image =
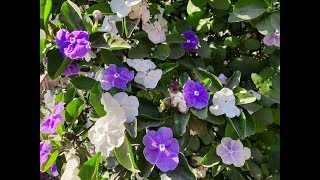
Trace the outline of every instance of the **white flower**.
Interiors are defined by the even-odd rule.
[[[131,10],[131,7],[141,2],[141,0],[111,0],[110,5],[112,12],[116,13],[118,17],[126,17]]]
[[[101,102],[104,106],[105,112],[106,110],[106,115],[98,119],[93,127],[89,131],[88,137],[91,143],[95,145],[95,152],[101,152],[103,156],[108,157],[113,149],[117,147],[121,146],[124,140],[125,128],[123,123],[126,121],[126,113],[124,109],[121,104],[119,104],[118,100],[114,98],[107,92],[102,95]],[[118,95],[119,100],[123,95]],[[125,102],[126,105],[129,105],[131,103]],[[134,114],[135,112],[131,113]]]
[[[105,17],[102,24],[100,28],[98,28],[98,31],[101,32],[110,32],[116,34],[118,33],[118,30],[116,26],[116,22],[121,21],[121,17],[120,19],[119,17],[115,15],[111,15],[109,16],[105,16]]]
[[[248,90],[248,93],[255,96],[257,100],[260,100],[261,98],[261,94],[257,92],[252,90]]]
[[[53,109],[55,106],[55,97],[57,96],[52,93],[51,94],[51,90],[47,90],[47,91],[44,95],[44,100],[43,100],[45,104],[48,109]]]
[[[156,66],[151,60],[147,59],[146,60],[142,59],[127,59],[127,64],[131,67],[135,69],[136,71],[140,71],[141,72],[151,70],[156,68]]]
[[[226,59],[224,62],[224,65],[227,65],[228,63],[228,61]]]
[[[78,177],[79,169],[78,169],[80,162],[80,158],[77,156],[71,153],[69,153],[65,155],[67,163],[66,163],[64,172],[63,173],[61,177],[61,180],[81,180],[79,176]]]
[[[187,105],[185,99],[184,101],[184,97],[183,93],[179,92],[175,93],[170,92],[171,102],[171,106],[174,107],[178,107],[178,110],[182,113],[186,113],[188,110],[189,109]]]
[[[88,63],[91,59],[95,59],[97,57],[95,53],[91,51],[89,51],[84,57],[84,58]]]
[[[138,101],[137,97],[133,96],[129,96],[124,92],[119,92],[113,96],[114,100],[115,98],[121,106],[124,111],[126,115],[126,121],[127,123],[131,123],[135,118],[138,114],[139,101]]]
[[[147,2],[143,0],[142,2],[136,5],[132,6],[132,9],[130,13],[129,12],[129,17],[130,19],[134,19],[141,18],[142,19],[142,23],[145,23],[149,21],[150,17],[150,12],[148,8],[149,8],[149,6]]]
[[[222,72],[218,77],[218,78],[221,82],[223,84],[227,84],[227,79],[228,79]]]
[[[172,180],[172,178],[168,177],[165,173],[161,175],[160,176],[161,180]]]
[[[215,93],[212,100],[213,103],[214,104],[209,107],[210,114],[211,113],[217,116],[224,114],[226,114],[227,117],[232,118],[240,115],[240,111],[239,108],[236,107],[235,103],[235,98],[233,93],[232,90],[231,90],[227,88],[222,88],[221,90]]]
[[[146,88],[154,89],[157,85],[158,82],[161,78],[162,74],[162,70],[158,69],[154,69],[156,70],[151,70],[142,72],[138,72],[133,80],[137,83],[142,85]]]

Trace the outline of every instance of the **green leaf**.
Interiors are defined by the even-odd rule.
[[[101,86],[100,82],[96,82],[92,89],[91,90],[89,97],[89,101],[90,103],[93,107],[96,113],[101,117],[105,116],[106,114],[104,107],[101,102],[101,99],[103,91],[101,88]]]
[[[193,114],[199,118],[202,119],[206,119],[208,116],[208,107],[204,107],[206,108],[198,109],[194,108],[190,108],[190,110],[192,113]]]
[[[183,154],[181,153],[179,153],[179,163],[177,167],[174,170],[166,172],[166,175],[171,178],[175,180],[196,180],[196,178],[192,171],[191,170],[187,160]]]
[[[244,177],[236,168],[232,166],[229,166],[222,172],[225,177],[227,177],[227,179],[234,180],[246,180],[248,179]]]
[[[255,112],[262,108],[264,106],[258,101],[254,101],[254,102],[247,104],[241,104],[240,106],[244,108],[249,111],[254,112]]]
[[[209,46],[212,50],[212,57],[217,61],[223,63],[223,62],[226,58],[226,50],[227,46],[222,46],[218,44],[211,43]]]
[[[131,18],[126,17],[125,19],[125,23],[126,27],[125,25],[126,32],[125,30],[126,36],[127,37],[129,38],[130,37],[137,26],[139,24],[140,20],[139,18],[134,20],[129,19]]]
[[[131,137],[136,138],[137,136],[137,118],[136,118],[130,123],[124,123],[124,125],[127,131]]]
[[[237,17],[234,12],[235,11],[232,11],[229,16],[228,18],[228,22],[230,23],[241,22],[242,20],[242,19]]]
[[[279,125],[280,125],[280,110],[278,109],[271,109],[273,113],[273,118],[275,123]]]
[[[164,123],[163,121],[157,120],[152,119],[139,116],[137,118],[137,130],[140,131],[146,128],[151,127],[157,127]]]
[[[183,72],[179,78],[179,86],[183,87],[183,85],[188,81],[186,80],[190,79],[189,74],[187,72]]]
[[[146,49],[142,47],[138,46],[138,47],[130,49],[128,53],[129,58],[136,59],[140,59],[149,57],[150,55],[149,49]]]
[[[190,16],[192,13],[199,12],[203,9],[200,8],[202,7],[206,4],[206,0],[189,0],[187,6],[187,12]]]
[[[224,136],[227,137],[231,137],[233,139],[239,139],[239,136],[235,130],[233,126],[232,126],[230,121],[228,121],[226,125],[225,132]]]
[[[256,50],[260,48],[260,42],[256,39],[248,39],[243,43],[245,43],[245,47],[251,50]]]
[[[211,28],[210,29],[214,32],[216,33],[220,32],[225,25],[225,22],[219,19],[213,19],[211,24]]]
[[[248,161],[249,166],[250,170],[249,171],[250,175],[256,179],[263,179],[263,173],[260,167],[255,163],[251,161]]]
[[[194,136],[191,136],[188,144],[186,148],[186,150],[193,152],[197,152],[199,150],[200,146],[200,141],[197,135],[192,135]]]
[[[257,98],[253,95],[246,93],[237,93],[235,94],[236,100],[236,105],[247,104],[254,102],[256,99]]]
[[[231,64],[230,64],[233,69],[241,71],[242,75],[246,77],[249,77],[251,74],[252,73],[260,72],[263,67],[263,64],[256,59],[255,59],[251,57],[245,56],[241,56],[232,61]]]
[[[228,118],[231,124],[238,135],[241,139],[244,139],[245,138],[246,122],[246,118],[243,112],[242,111],[239,117],[229,118]]]
[[[101,154],[102,153],[98,152],[91,158],[83,164],[78,174],[81,179],[91,180],[95,180],[98,179],[98,172],[101,160]]]
[[[216,153],[216,147],[213,147],[203,158],[201,161],[201,165],[205,167],[211,167],[219,164],[219,163],[221,159]]]
[[[105,49],[102,49],[100,52],[101,58],[103,62],[107,65],[111,64],[115,64],[117,66],[121,66],[122,64],[119,58],[115,55],[109,50]]]
[[[169,57],[170,53],[170,48],[169,46],[165,44],[162,44],[158,46],[155,51],[151,57],[154,58],[162,60],[164,60]]]
[[[223,10],[228,10],[230,6],[231,2],[230,0],[209,0],[208,3],[211,7],[216,9]]]
[[[138,98],[139,102],[139,106],[138,110],[139,112],[139,116],[142,116],[147,118],[156,119],[160,119],[160,114],[158,108],[155,106],[156,105],[147,99],[145,98]]]
[[[63,102],[65,102],[67,104],[72,101],[75,95],[75,91],[76,92],[74,87],[70,87],[64,95],[64,99]]]
[[[64,71],[71,63],[72,61],[68,58],[64,60],[59,51],[60,50],[53,50],[48,56],[48,69],[47,67],[49,77],[52,79],[56,79],[57,77],[61,76],[61,75]]]
[[[219,163],[219,164],[212,167],[212,177],[215,177],[216,176],[225,169],[226,165],[222,163]]]
[[[129,170],[134,173],[140,172],[135,162],[133,153],[131,145],[126,136],[125,135],[125,139],[123,143],[120,147],[117,147],[114,149],[115,155],[120,164],[128,170]]]
[[[40,0],[40,19],[41,17],[44,21],[44,27],[47,29],[49,18],[51,12],[52,6],[52,0]]]
[[[43,172],[47,171],[48,169],[52,167],[52,166],[55,162],[59,154],[59,150],[57,150],[53,153],[52,153],[46,164],[43,169]]]
[[[244,114],[246,118],[246,122],[245,137],[247,137],[255,134],[256,132],[256,125],[255,120],[248,112],[244,110]]]
[[[181,48],[180,44],[171,44],[170,47],[171,51],[170,49],[170,53],[169,58],[174,59],[178,59],[182,57],[185,53],[185,50]]]
[[[257,133],[260,133],[264,131],[267,125],[268,125],[272,124],[274,120],[273,119],[273,113],[271,109],[267,107],[263,107],[258,111],[252,114],[253,117],[256,121],[256,129]]]
[[[215,92],[221,90],[223,87],[220,81],[216,76],[209,72],[201,68],[197,68],[193,69],[194,74],[195,72],[196,78],[198,81],[202,81],[207,78],[210,78],[212,82],[212,84],[209,88],[209,89],[211,92]]]
[[[268,7],[264,0],[240,0],[236,2],[234,6],[234,13],[237,17],[242,19],[244,20],[248,20],[255,19],[266,11]]]
[[[227,46],[233,47],[237,47],[240,42],[240,39],[238,37],[232,36],[228,36],[230,37],[225,38],[224,45]]]
[[[277,30],[280,30],[280,14],[279,12],[269,15],[262,18],[257,22],[256,27],[259,32],[264,35],[268,35],[273,33]]]
[[[194,51],[200,55],[198,56],[200,56],[204,58],[210,58],[211,56],[211,50],[208,45],[207,42],[203,41],[200,41],[200,47]]]
[[[86,11],[86,13],[91,15],[92,14],[94,10],[99,10],[105,15],[109,14],[113,14],[113,11],[112,13],[111,8],[109,4],[107,3],[97,3],[99,4],[95,4],[89,7]]]
[[[176,32],[174,33],[168,34],[166,37],[166,42],[170,44],[173,43],[180,43],[178,44],[182,43],[186,43],[187,42],[185,38],[180,34]]]
[[[208,116],[203,120],[205,120],[213,124],[222,125],[225,123],[225,118],[224,120],[223,116],[216,116],[210,113],[208,113]]]
[[[210,78],[207,78],[205,79],[201,82],[206,88],[209,88],[211,86],[212,82]]]
[[[116,50],[127,49],[131,48],[131,45],[125,41],[125,40],[113,33],[105,33],[98,32],[90,34],[90,38],[91,46],[92,48],[96,48],[107,49],[111,51]]]
[[[175,68],[179,66],[177,63],[162,63],[164,64],[160,64],[159,63],[158,68],[162,70],[163,74],[163,75],[171,71]]]
[[[230,89],[234,89],[235,87],[239,86],[241,76],[241,72],[237,70],[238,71],[235,71],[231,77],[229,79],[226,85],[226,87]]]
[[[85,30],[85,26],[83,20],[82,21],[81,11],[79,7],[76,4],[69,0],[68,0],[64,2],[61,7],[61,13],[60,17],[62,17],[60,20],[68,26],[68,30]]]
[[[43,52],[45,48],[46,44],[46,39],[44,38],[40,38],[40,63],[42,63],[43,59]]]
[[[207,136],[208,136],[208,132],[207,123],[204,121],[200,119],[195,118],[191,118],[189,122],[189,126],[195,131],[196,131],[197,135],[201,138],[203,138]]]
[[[87,77],[76,77],[70,80],[70,81],[73,86],[78,89],[83,90],[91,90],[97,81],[94,80],[94,79]]]
[[[85,104],[85,102],[81,99],[77,98],[75,99],[69,103],[66,107],[66,111],[72,118],[74,120],[78,117],[84,108]]]
[[[190,113],[184,114],[178,112],[176,113],[175,113],[174,117],[174,121],[176,129],[177,129],[179,134],[182,135],[186,132],[186,127],[188,124],[189,119],[190,117]]]

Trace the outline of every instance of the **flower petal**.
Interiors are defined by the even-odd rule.
[[[229,154],[229,150],[225,145],[221,144],[219,144],[216,149],[216,154],[222,158],[223,157],[227,156]]]
[[[231,142],[231,146],[230,146],[232,151],[235,151],[233,152],[238,151],[242,151],[243,149],[243,145],[239,139],[237,140],[232,140]]]
[[[154,165],[155,164],[157,163],[160,153],[161,152],[157,149],[153,150],[147,147],[145,149],[144,147],[143,153],[145,158],[149,163]]]

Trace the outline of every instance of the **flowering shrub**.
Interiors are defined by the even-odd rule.
[[[89,1],[79,0],[40,0],[40,67],[41,71],[40,148],[40,171],[63,180],[78,179],[172,179],[176,180],[209,179],[280,179],[279,153],[280,129],[280,2],[276,0],[93,0]]]

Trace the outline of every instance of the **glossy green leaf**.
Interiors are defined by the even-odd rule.
[[[256,18],[262,14],[266,11],[268,6],[264,0],[240,0],[236,2],[234,6],[234,13],[237,17],[242,19],[245,20],[250,20]]]
[[[280,14],[281,13],[277,12],[266,16],[262,18],[257,22],[256,27],[259,32],[264,35],[268,35],[273,33],[277,30],[280,30]]]
[[[230,6],[231,2],[230,0],[208,0],[208,4],[213,8],[221,10],[228,10]]]
[[[48,54],[48,66],[47,68],[49,77],[52,79],[54,79],[58,78],[71,63],[72,61],[68,58],[64,60],[59,51],[60,50],[55,50]]]
[[[93,107],[96,113],[101,117],[105,116],[106,114],[104,107],[101,102],[101,99],[103,91],[101,88],[101,86],[100,82],[96,82],[92,89],[91,90],[89,97],[89,101],[90,103]]]
[[[112,14],[113,12],[112,13],[111,8],[109,4],[107,3],[97,3],[99,4],[94,4],[87,9],[86,12],[88,14],[92,14],[94,10],[100,10],[103,14],[107,15],[108,14]]]
[[[92,180],[94,180],[98,179],[98,172],[101,160],[102,157],[100,152],[97,153],[87,161],[83,164],[78,174],[81,179]]]
[[[47,161],[44,167],[43,168],[43,172],[47,171],[48,169],[52,167],[52,164],[53,166],[59,154],[59,150],[57,150],[53,152],[50,156],[50,157]]]
[[[117,66],[121,66],[122,64],[119,58],[115,55],[114,54],[114,53],[109,50],[105,49],[102,49],[100,52],[101,58],[102,60],[106,65],[113,64]]]
[[[162,73],[163,75],[171,71],[177,67],[180,66],[176,63],[162,63],[164,64],[160,64],[159,63],[158,68],[162,70]]]
[[[91,90],[96,83],[97,81],[91,78],[87,77],[76,77],[70,80],[70,81],[75,88],[82,90]]]
[[[251,103],[255,101],[256,101],[256,97],[255,96],[248,93],[237,93],[235,94],[236,100],[236,105],[247,104]]]
[[[68,0],[64,2],[61,7],[61,11],[60,20],[68,26],[68,30],[72,31],[73,30],[85,30],[85,26],[83,21],[80,8],[74,3],[70,0]]]
[[[219,163],[221,159],[216,153],[216,147],[213,147],[203,158],[201,161],[201,165],[205,167],[211,167],[219,164]]]
[[[73,119],[74,120],[79,116],[83,109],[85,105],[85,102],[81,99],[77,98],[75,99],[69,103],[66,107],[66,111]]]
[[[220,125],[224,124],[226,122],[224,118],[222,117],[224,116],[216,116],[212,114],[209,112],[208,111],[208,115],[204,120],[209,122],[213,124]]]
[[[232,76],[228,79],[228,81],[226,85],[227,88],[232,89],[238,86],[239,86],[240,83],[241,73],[240,71],[235,71]]]
[[[158,119],[160,118],[160,114],[158,108],[155,106],[156,105],[147,99],[145,98],[138,98],[139,102],[139,109],[138,107],[139,112],[139,116],[141,116],[153,119]]]
[[[192,113],[194,115],[201,119],[206,119],[208,116],[208,107],[204,107],[206,108],[198,109],[194,108],[190,108],[190,110]]]
[[[209,88],[209,89],[211,92],[215,92],[221,90],[223,86],[222,85],[220,81],[216,76],[209,72],[201,68],[196,68],[194,69],[193,70],[193,71],[195,74],[198,81],[202,81],[207,78],[210,78],[212,82],[212,84]]]
[[[137,123],[138,125],[137,120],[137,118],[136,118],[130,123],[126,123],[125,121],[124,125],[127,131],[131,137],[136,138],[137,136]]]
[[[166,172],[166,175],[171,178],[177,180],[196,180],[196,178],[192,171],[191,170],[187,160],[183,154],[181,153],[179,153],[179,163],[177,167],[174,170]]]
[[[139,59],[146,58],[150,56],[150,54],[149,50],[142,47],[138,47],[140,46],[133,48],[129,50],[128,54],[129,58],[135,59]]]
[[[258,111],[252,114],[252,115],[256,121],[256,131],[259,133],[264,131],[267,125],[271,124],[274,120],[273,119],[273,113],[271,109],[267,107],[263,107]]]
[[[186,132],[186,127],[187,127],[190,116],[190,113],[184,114],[178,112],[176,113],[175,113],[174,117],[174,121],[176,129],[177,129],[179,134],[182,135]]]
[[[90,34],[90,38],[91,46],[92,48],[96,48],[107,49],[111,51],[116,50],[127,49],[131,48],[131,45],[122,38],[117,35],[113,33],[106,33],[96,32],[98,33],[94,33]]]
[[[163,44],[162,44],[158,46],[155,51],[152,55],[152,57],[157,59],[164,60],[169,57],[170,53],[170,49],[169,45]]]

